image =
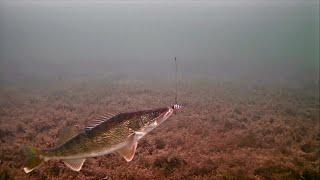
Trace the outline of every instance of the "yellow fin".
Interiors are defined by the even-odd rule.
[[[101,116],[97,119],[90,122],[88,124],[85,128],[85,131],[89,131],[103,123],[109,120],[115,116],[119,114],[106,113],[105,115]]]
[[[85,160],[86,159],[66,159],[68,160],[63,160],[63,161],[65,164],[67,166],[71,169],[75,171],[80,171]]]
[[[116,151],[121,155],[122,156],[123,156],[126,161],[129,162],[132,160],[135,154],[136,149],[137,145],[137,142],[133,143],[129,145],[129,144],[122,148]]]
[[[133,134],[129,137],[127,145],[122,148],[118,150],[117,149],[117,153],[121,155],[127,162],[130,162],[133,158],[134,157],[138,142],[137,141],[135,137],[135,134]]]
[[[42,162],[42,160],[39,156],[40,152],[39,150],[33,147],[29,146],[23,148],[23,152],[26,157],[26,163],[24,168],[25,173],[28,173],[32,171],[38,167],[39,167]]]
[[[74,126],[69,126],[71,127],[66,127],[59,130],[58,134],[58,138],[57,145],[61,145],[65,143],[66,142],[71,139],[78,134],[78,129]]]

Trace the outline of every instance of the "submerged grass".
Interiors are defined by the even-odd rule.
[[[41,148],[50,148],[56,144],[58,131],[65,126],[76,125],[80,130],[89,120],[109,112],[113,113],[125,111],[132,111],[171,105],[174,90],[169,83],[152,84],[120,79],[112,80],[108,79],[107,83],[102,80],[80,81],[55,84],[51,87],[42,87],[37,90],[33,89],[9,87],[1,87],[0,116],[0,179],[101,179],[105,177],[112,179],[254,179],[258,178],[267,179],[319,179],[319,153],[318,148],[320,144],[319,121],[319,111],[309,110],[315,107],[319,98],[297,89],[286,89],[287,94],[278,94],[278,87],[260,87],[255,89],[245,88],[238,84],[228,83],[217,83],[208,81],[181,83],[180,101],[186,105],[185,109],[174,115],[166,122],[145,137],[139,142],[137,152],[132,162],[128,163],[117,155],[109,155],[88,159],[80,172],[72,172],[60,162],[49,162],[29,174],[25,174],[22,169],[23,161],[20,150],[25,144],[31,144]]]

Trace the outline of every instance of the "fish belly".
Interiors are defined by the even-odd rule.
[[[56,160],[73,159],[86,158],[91,157],[95,157],[104,155],[112,153],[122,148],[127,145],[127,142],[123,142],[125,143],[120,143],[112,146],[110,147],[102,148],[90,151],[77,154],[65,156],[50,156],[44,157],[45,162],[46,161],[51,160]]]

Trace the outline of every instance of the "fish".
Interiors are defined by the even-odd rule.
[[[148,133],[168,119],[175,111],[182,108],[182,105],[174,104],[176,105],[161,108],[132,112],[119,113],[115,115],[109,114],[96,121],[92,124],[88,126],[82,131],[71,137],[62,137],[62,140],[59,145],[53,148],[41,150],[31,146],[24,147],[23,151],[26,157],[26,162],[23,169],[25,173],[29,173],[40,166],[44,162],[51,160],[59,160],[63,161],[65,165],[74,171],[80,171],[86,159],[87,158],[100,156],[112,153],[120,154],[128,163],[133,160],[138,143],[138,141]]]

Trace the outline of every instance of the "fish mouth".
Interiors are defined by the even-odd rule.
[[[174,109],[170,108],[165,112],[156,120],[157,124],[160,124],[166,120],[172,115],[173,111],[173,110]]]

